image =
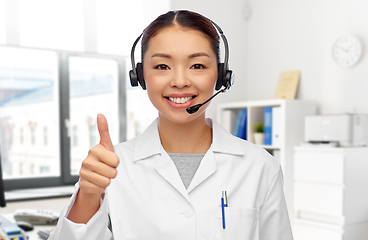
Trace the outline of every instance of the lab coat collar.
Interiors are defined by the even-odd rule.
[[[207,125],[211,127],[213,130],[212,129],[213,137],[213,143],[212,141],[213,152],[224,153],[234,155],[244,155],[245,153],[240,143],[238,138],[230,134],[229,133],[226,129],[215,121],[211,120],[213,119],[206,119]]]
[[[152,156],[157,154],[161,154],[161,143],[158,131],[158,120],[157,117],[141,135],[137,137],[134,152],[133,160],[134,162],[145,159]]]
[[[151,123],[151,125],[137,138],[134,152],[134,156],[133,160],[134,162],[145,159],[154,155],[158,154],[162,154],[163,149],[161,143],[159,136],[158,129],[158,118]],[[212,128],[213,136],[213,140],[211,148],[214,153],[224,153],[234,155],[244,155],[244,151],[238,139],[227,132],[221,125],[214,121],[208,118],[206,121],[208,125]]]

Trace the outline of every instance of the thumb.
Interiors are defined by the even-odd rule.
[[[114,152],[114,150],[112,142],[109,134],[107,121],[104,115],[102,114],[98,114],[97,119],[97,124],[100,137],[100,144],[104,146],[107,150]]]

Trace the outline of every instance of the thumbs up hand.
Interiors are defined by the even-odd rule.
[[[111,179],[115,178],[117,174],[117,169],[116,169],[119,164],[119,160],[118,156],[114,153],[114,149],[108,130],[108,125],[105,117],[101,113],[97,117],[97,121],[98,129],[100,137],[100,143],[94,147],[89,150],[88,155],[84,161],[82,162],[82,166],[80,170],[80,178],[79,182],[80,192],[90,195],[100,196],[104,193],[107,186],[109,186]]]
[[[84,160],[80,171],[79,187],[79,191],[67,218],[76,223],[82,223],[86,224],[98,210],[100,206],[100,199],[106,188],[110,183],[112,179],[116,177],[117,173],[117,167],[119,164],[119,158],[114,152],[113,146],[111,140],[108,130],[108,125],[105,117],[101,113],[97,117],[98,130],[100,135],[100,143],[89,150],[88,155]]]

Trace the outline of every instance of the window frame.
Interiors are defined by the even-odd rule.
[[[127,78],[126,69],[126,63],[129,57],[125,56],[110,55],[106,54],[73,52],[51,49],[47,49],[27,47],[18,47],[24,49],[30,49],[51,51],[56,53],[58,64],[58,75],[59,107],[60,159],[60,175],[53,177],[36,177],[18,178],[4,179],[4,188],[6,191],[22,189],[67,186],[74,185],[78,180],[80,176],[71,174],[70,147],[72,134],[68,134],[72,131],[72,126],[68,126],[69,116],[69,58],[74,56],[81,57],[107,59],[116,61],[118,68],[118,106],[119,142],[126,141],[127,135],[126,102],[126,82]],[[1,47],[15,47],[13,46],[4,45],[0,44]]]

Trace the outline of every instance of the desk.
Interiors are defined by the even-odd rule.
[[[69,201],[69,197],[65,197],[61,198],[48,199],[36,200],[25,201],[13,202],[9,202],[5,208],[1,208],[1,214],[7,215],[7,216],[11,215],[18,209],[42,209],[55,211],[60,213]],[[32,231],[26,232],[29,237],[29,240],[37,240],[41,239],[38,236],[37,232],[40,230],[50,230],[54,228],[56,226],[35,226],[34,230]]]

